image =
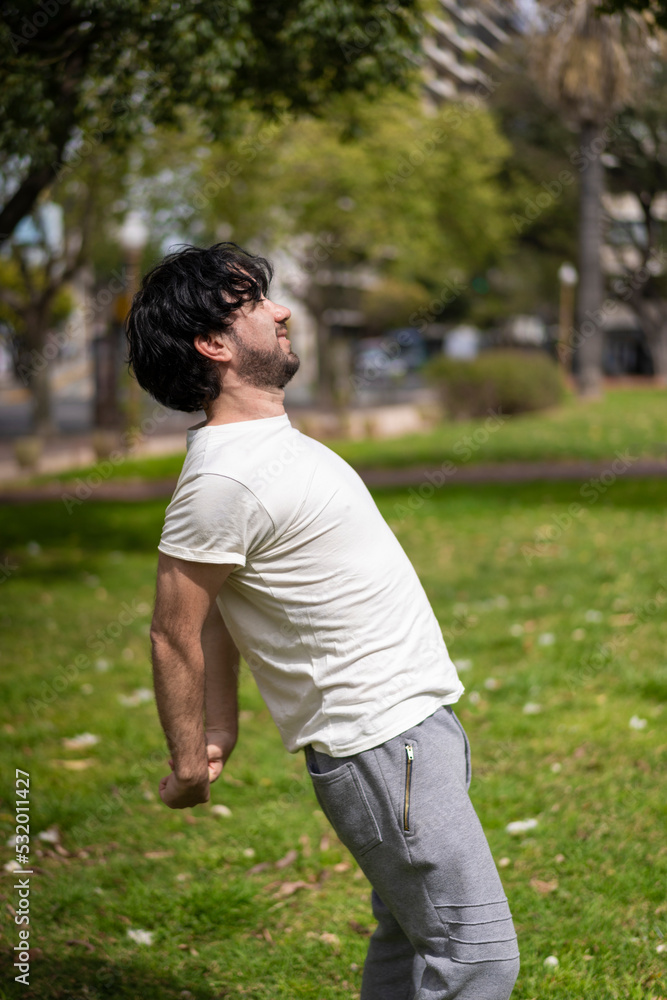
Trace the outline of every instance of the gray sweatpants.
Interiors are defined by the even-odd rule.
[[[425,721],[377,747],[346,758],[334,758],[306,747],[306,761],[318,801],[342,842],[349,848],[373,887],[372,906],[378,925],[372,936],[363,974],[361,1000],[509,1000],[519,969],[517,941],[507,901],[484,833],[468,795],[470,780],[470,749],[464,730],[451,707],[442,707]]]

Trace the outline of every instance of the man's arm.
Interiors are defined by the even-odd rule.
[[[204,723],[205,667],[202,632],[214,606],[216,596],[234,566],[188,562],[159,553],[155,609],[151,629],[154,685],[159,716],[171,752],[173,772],[160,782],[160,794],[164,802],[173,808],[182,808],[208,801],[210,794]]]
[[[239,653],[220,614],[217,604],[214,603],[203,627],[201,639],[205,663],[205,707],[206,745],[210,782],[216,781],[235,745],[238,734],[238,687]]]

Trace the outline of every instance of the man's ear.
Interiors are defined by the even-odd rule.
[[[230,362],[232,355],[227,341],[221,333],[211,333],[207,335],[199,334],[195,336],[193,343],[196,350],[204,356],[209,359],[216,362]]]

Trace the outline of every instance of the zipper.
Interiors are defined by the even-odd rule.
[[[404,801],[403,824],[404,831],[409,832],[410,828],[409,818],[410,816],[410,799],[411,787],[412,769],[414,758],[413,745],[405,744],[406,758],[406,766],[405,789]]]

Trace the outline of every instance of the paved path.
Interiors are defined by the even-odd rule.
[[[418,487],[427,485],[444,486],[452,484],[483,484],[551,481],[568,481],[584,483],[591,479],[612,475],[633,478],[667,478],[667,460],[639,459],[624,469],[614,465],[614,458],[603,462],[575,461],[532,463],[508,463],[482,464],[456,467],[454,471],[444,475],[440,468],[418,467],[395,469],[390,468],[359,470],[363,479],[369,487]],[[0,503],[22,503],[46,500],[88,499],[102,501],[136,501],[170,497],[176,485],[176,478],[143,481],[119,480],[97,483],[88,475],[67,483],[50,482],[43,485],[10,487],[0,491]]]

